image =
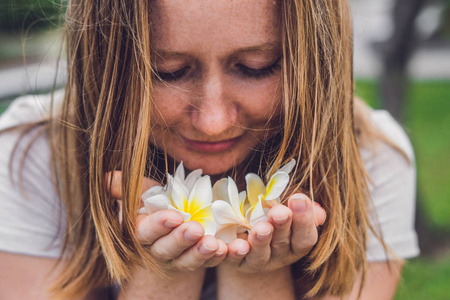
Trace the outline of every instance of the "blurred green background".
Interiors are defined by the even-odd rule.
[[[407,95],[404,107],[404,126],[414,147],[416,156],[418,189],[418,210],[422,210],[428,229],[433,231],[440,240],[439,242],[431,241],[435,245],[420,245],[428,249],[419,257],[406,262],[402,280],[397,292],[396,300],[423,299],[450,299],[450,167],[450,80],[423,80],[421,81],[411,81],[407,91]],[[376,80],[356,80],[356,93],[374,107],[379,109],[379,85]],[[419,240],[428,240],[429,236],[419,236]]]
[[[450,69],[449,76],[441,79],[407,79],[406,89],[402,106],[402,124],[409,135],[415,150],[418,175],[418,209],[419,216],[418,231],[423,255],[406,263],[402,279],[395,300],[426,299],[450,299],[450,151]],[[23,50],[28,62],[38,61],[42,55],[48,52],[47,39],[53,40],[59,33],[62,22],[65,1],[39,0],[0,0],[0,69],[23,65]],[[383,105],[380,99],[381,81],[378,77],[368,78],[356,78],[356,94],[367,101],[373,108],[379,108]],[[450,0],[444,0],[443,21],[434,37],[445,44],[450,40]],[[0,102],[0,114],[6,108],[11,98],[2,98]]]
[[[11,0],[0,0],[0,30],[5,31],[14,31],[23,29],[27,30],[30,29],[34,31],[50,27],[56,24],[61,24],[64,8],[64,4],[68,1],[60,0]]]

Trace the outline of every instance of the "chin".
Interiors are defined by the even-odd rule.
[[[236,164],[235,164],[224,162],[211,161],[210,159],[205,159],[193,161],[189,159],[187,160],[183,160],[183,165],[184,163],[185,168],[191,171],[197,169],[202,169],[204,175],[220,175],[226,173],[233,168]]]
[[[243,153],[239,156],[232,152],[224,153],[211,154],[199,153],[185,153],[185,155],[181,155],[176,157],[176,161],[180,162],[183,161],[185,168],[189,170],[202,169],[204,175],[224,175],[244,161],[248,154]],[[236,159],[237,156],[240,159]]]

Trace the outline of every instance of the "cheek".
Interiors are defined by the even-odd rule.
[[[250,86],[242,90],[241,96],[244,100],[241,103],[243,109],[246,113],[248,117],[255,121],[264,122],[276,116],[280,115],[282,111],[281,90],[280,81],[272,81],[268,83]]]
[[[152,104],[153,117],[152,118],[152,124],[156,125],[165,126],[173,126],[177,124],[185,121],[184,119],[187,114],[189,103],[186,96],[181,93],[175,93],[176,89],[172,88],[162,87],[155,86],[153,95]]]

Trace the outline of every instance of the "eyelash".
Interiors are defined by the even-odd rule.
[[[268,77],[272,75],[277,71],[279,70],[281,65],[280,64],[281,57],[280,57],[271,65],[267,67],[260,69],[258,69],[250,68],[246,66],[241,64],[237,65],[239,73],[244,77],[256,79],[260,79]]]
[[[174,72],[166,72],[166,73],[155,71],[155,75],[157,79],[167,82],[179,80],[180,79],[186,74],[190,67],[187,66],[183,68]]]
[[[271,65],[262,69],[258,69],[250,68],[244,65],[240,64],[236,65],[238,69],[237,70],[239,74],[243,77],[255,79],[260,79],[268,77],[274,74],[274,72],[280,69],[280,64],[281,56]],[[180,80],[187,73],[190,68],[191,67],[187,66],[183,68],[174,72],[168,72],[164,73],[155,71],[155,75],[158,80],[168,82]]]

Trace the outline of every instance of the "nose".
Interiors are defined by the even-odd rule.
[[[227,87],[224,78],[219,74],[210,74],[202,81],[199,94],[193,110],[191,114],[191,120],[194,128],[205,135],[212,136],[221,136],[226,137],[228,131],[235,125],[237,114],[237,109],[236,105],[230,96],[232,94]]]

